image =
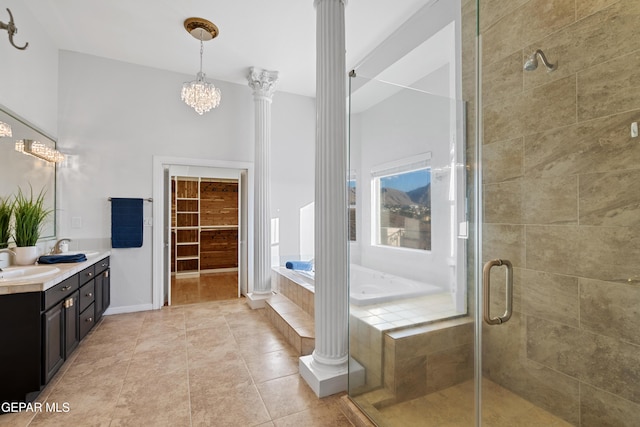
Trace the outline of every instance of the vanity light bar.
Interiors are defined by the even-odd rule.
[[[12,131],[11,126],[7,123],[0,121],[0,138],[3,137],[11,137],[12,135]]]
[[[38,141],[26,139],[16,141],[15,146],[15,150],[44,160],[49,162],[58,163],[62,162],[64,159],[64,155],[58,151],[49,147]]]

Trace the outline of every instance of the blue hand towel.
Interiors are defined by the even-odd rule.
[[[77,254],[63,255],[44,255],[39,257],[38,262],[40,264],[46,264],[69,263],[75,263],[80,262],[87,261],[86,255],[81,253]]]
[[[134,199],[130,198],[111,198],[111,232],[112,248],[129,248],[142,247],[143,243],[143,199],[139,198]]]
[[[310,261],[288,261],[285,265],[286,268],[289,269],[297,270],[310,271],[313,269],[313,263]]]

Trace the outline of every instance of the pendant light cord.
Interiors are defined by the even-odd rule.
[[[200,42],[200,71],[202,74],[202,67],[203,49],[203,42],[201,37]]]

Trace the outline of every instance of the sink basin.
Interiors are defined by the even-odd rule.
[[[61,269],[51,266],[16,266],[14,267],[8,267],[0,271],[0,283],[17,280],[29,280],[57,273]]]
[[[97,251],[67,251],[67,252],[55,255],[67,255],[86,254],[84,255],[88,258],[98,255],[100,253]]]

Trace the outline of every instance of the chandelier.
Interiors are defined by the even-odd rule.
[[[201,18],[188,18],[184,23],[184,27],[193,37],[200,40],[200,71],[198,72],[194,81],[184,83],[181,92],[181,99],[188,105],[201,115],[220,105],[221,95],[220,90],[211,83],[206,81],[206,76],[202,71],[203,42],[213,39],[218,35],[219,31],[215,25],[209,21]]]
[[[11,137],[12,135],[12,130],[11,126],[7,123],[0,121],[0,137]]]

